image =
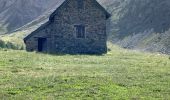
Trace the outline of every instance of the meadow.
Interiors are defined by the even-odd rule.
[[[155,53],[154,54],[136,51],[128,50],[123,49],[116,46],[110,46],[111,50],[108,54],[100,55],[66,55],[62,54],[58,55],[43,54],[34,52],[30,53],[23,50],[18,50],[0,49],[0,99],[3,100],[170,100],[170,57],[166,55]]]

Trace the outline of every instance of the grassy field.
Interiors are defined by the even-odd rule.
[[[28,53],[24,51],[6,50],[0,50],[0,99],[3,100],[59,100],[61,99],[66,100],[70,99],[75,100],[83,99],[94,100],[153,100],[170,100],[170,57],[165,55],[144,53],[136,51],[125,50],[115,46],[109,48],[113,49],[107,54],[99,56],[97,55],[53,55],[32,53]]]

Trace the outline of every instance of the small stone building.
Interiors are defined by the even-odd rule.
[[[106,24],[107,20],[110,16],[110,14],[95,0],[65,0],[50,16],[49,21],[47,22],[36,30],[23,39],[26,45],[26,50],[29,51],[35,51],[47,53],[59,53],[78,54],[100,54],[105,53],[107,52],[107,48],[106,41],[107,43]]]

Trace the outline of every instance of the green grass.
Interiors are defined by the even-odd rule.
[[[28,53],[24,51],[6,50],[0,50],[0,98],[3,100],[58,100],[62,99],[65,100],[69,99],[76,100],[82,99],[99,100],[113,100],[117,99],[122,100],[167,100],[170,98],[170,58],[166,55],[144,53],[135,51],[124,50],[115,46],[109,47],[113,50],[106,54],[101,56],[95,55],[53,55],[32,53]]]
[[[26,33],[25,33],[21,31],[22,32],[17,32],[9,34],[0,35],[0,40],[4,41],[6,44],[9,43],[10,43],[17,48],[15,49],[19,49],[18,50],[22,48],[25,48],[25,45],[23,39],[26,35]]]

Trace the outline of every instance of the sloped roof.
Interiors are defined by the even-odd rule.
[[[100,10],[101,9],[106,15],[106,19],[107,19],[112,15],[108,12],[107,11],[100,3],[99,3],[95,0],[92,1],[96,4],[97,8],[98,6]],[[56,13],[54,13],[58,11],[57,10],[61,8],[63,6],[68,3],[69,0],[65,0],[56,10],[56,11],[53,12],[50,17],[49,20],[53,20],[54,17]]]
[[[98,6],[106,15],[106,17],[107,19],[111,17],[111,14],[99,3],[95,0],[93,1],[96,2],[96,6]]]
[[[53,19],[56,13],[54,13],[58,11],[57,10],[61,8],[63,6],[68,3],[69,0],[64,0],[66,1],[62,0],[61,1],[62,3],[58,6],[54,12],[50,15],[49,20],[49,21],[42,25],[37,29],[30,34],[24,38],[24,42],[36,33],[44,28],[50,24],[50,20],[54,20]],[[95,0],[92,1],[96,4],[97,8],[98,6],[100,10],[101,9],[106,15],[106,19],[107,19],[112,15],[108,12],[107,11],[101,4],[100,4]]]
[[[40,27],[33,31],[28,35],[24,38],[24,42],[36,33],[43,29],[50,24],[50,21],[48,21],[46,22],[40,26]],[[66,0],[61,0],[61,1],[57,6],[56,4],[56,8],[52,11],[55,12],[65,1]],[[48,14],[51,15],[51,14],[52,13]]]

